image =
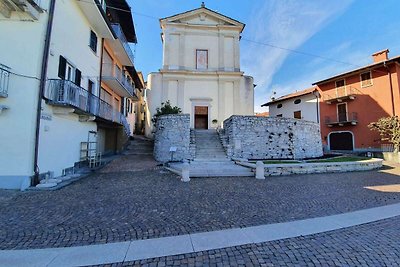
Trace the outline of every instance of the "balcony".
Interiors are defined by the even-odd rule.
[[[102,72],[102,81],[106,84],[112,89],[119,95],[123,97],[137,97],[134,93],[134,83],[128,80],[125,75],[122,71],[117,65],[110,63],[103,63]]]
[[[332,116],[326,116],[325,119],[325,123],[328,127],[341,126],[339,127],[346,126],[353,126],[357,125],[358,121],[358,114],[355,112],[349,112],[345,113],[339,113],[338,115]]]
[[[112,23],[111,26],[113,31],[117,37],[117,39],[112,41],[109,43],[116,56],[123,66],[133,66],[134,62],[134,57],[132,51],[120,25],[120,24],[116,23]]]
[[[11,13],[14,12],[23,12],[28,14],[32,19],[37,20],[39,19],[40,13],[44,12],[43,11],[41,7],[40,9],[40,4],[41,0],[1,0],[3,1],[3,3],[0,7],[0,12],[4,17],[9,18],[11,17]]]
[[[324,102],[328,104],[337,103],[344,102],[342,101],[354,100],[356,96],[356,89],[350,86],[337,87],[334,94],[324,94],[323,97]]]
[[[73,82],[66,80],[53,79],[48,81],[45,93],[45,97],[50,105],[69,107],[73,108],[75,113],[81,115],[93,115],[104,120],[117,123],[124,126],[125,133],[130,134],[130,127],[124,115],[115,109],[108,103],[96,96],[88,92],[87,90],[76,85]]]
[[[8,97],[9,75],[10,77],[10,68],[4,65],[0,64],[0,98],[4,98]]]

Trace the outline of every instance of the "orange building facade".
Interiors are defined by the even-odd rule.
[[[400,56],[389,59],[388,56],[389,50],[383,50],[372,55],[374,62],[371,64],[315,83],[321,95],[320,104],[320,119],[322,140],[326,150],[377,151],[381,151],[381,143],[379,133],[368,128],[368,124],[376,121],[383,117],[387,117],[396,115],[400,115]]]

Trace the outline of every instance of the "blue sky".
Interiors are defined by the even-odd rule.
[[[241,43],[241,68],[248,75],[253,76],[257,85],[255,92],[255,112],[267,111],[259,105],[268,101],[273,91],[278,96],[309,87],[314,82],[344,71],[373,62],[370,54],[383,49],[389,48],[391,57],[400,55],[400,0],[394,0],[270,0],[205,0],[206,7],[238,20],[246,24]],[[127,0],[132,8],[138,40],[136,47],[136,68],[144,73],[146,79],[148,72],[158,71],[162,63],[162,48],[158,18],[169,16],[199,7],[202,1],[186,0]],[[315,57],[308,56],[250,42],[249,40],[313,54],[351,64],[344,64]]]

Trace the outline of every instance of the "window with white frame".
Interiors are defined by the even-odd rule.
[[[361,87],[366,87],[372,85],[372,81],[371,72],[369,71],[367,72],[361,73],[360,76],[361,83]]]
[[[97,54],[97,42],[98,42],[96,33],[94,33],[91,29],[90,33],[90,37],[89,46],[95,54],[96,52]]]
[[[59,58],[58,77],[64,80],[72,81],[73,82],[80,87],[81,83],[81,71],[77,68],[70,62],[64,57],[61,54]]]

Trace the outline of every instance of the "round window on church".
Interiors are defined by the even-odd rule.
[[[296,99],[294,102],[294,104],[300,104],[301,103],[301,99]]]
[[[277,108],[282,108],[282,104],[279,104],[278,103]]]

